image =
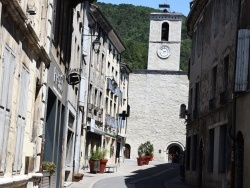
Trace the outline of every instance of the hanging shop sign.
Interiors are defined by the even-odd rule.
[[[74,68],[76,69],[69,69],[67,76],[67,81],[69,85],[74,85],[78,84],[81,80],[81,73],[82,69],[78,68]]]

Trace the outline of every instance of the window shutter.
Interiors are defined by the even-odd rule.
[[[7,48],[5,48],[4,51],[3,55],[2,72],[2,76],[0,82],[0,123],[0,130],[1,134],[0,141],[0,173],[4,173],[6,164],[7,143],[9,131],[10,118],[11,114],[11,105],[12,93],[13,81],[15,65],[15,58],[11,51]]]
[[[237,57],[236,65],[235,86],[235,90],[236,92],[245,91],[247,90],[248,82],[248,72],[249,54],[249,46],[250,30],[244,29],[238,31],[238,38]]]
[[[22,68],[20,95],[19,98],[19,106],[17,123],[16,142],[15,147],[14,162],[13,171],[18,172],[20,172],[22,165],[22,155],[24,136],[25,126],[27,107],[28,88],[29,84],[29,73],[25,67]]]

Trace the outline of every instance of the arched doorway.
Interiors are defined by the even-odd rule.
[[[180,163],[182,162],[183,154],[183,150],[180,144],[176,143],[174,143],[170,144],[167,148],[167,161],[170,163]]]
[[[243,177],[244,161],[244,140],[243,136],[241,132],[238,132],[236,140],[236,146],[235,167],[235,182],[236,186],[235,187],[239,188],[243,188]]]
[[[130,155],[131,147],[129,144],[125,144],[125,146],[124,155],[125,159],[130,159]]]

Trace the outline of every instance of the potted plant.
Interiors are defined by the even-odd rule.
[[[100,173],[104,173],[105,168],[108,161],[108,159],[106,157],[107,151],[104,147],[102,150],[101,148],[100,155]]]
[[[99,172],[100,168],[100,157],[101,155],[99,149],[95,150],[92,150],[89,160],[89,162],[90,172],[93,173]]]
[[[52,173],[56,172],[57,168],[55,164],[52,162],[47,161],[43,161],[42,164],[42,169],[46,171],[49,171],[52,175]]]
[[[147,157],[147,159],[148,157],[151,162],[153,158],[153,154],[154,150],[153,144],[150,143],[150,141],[148,141],[144,143],[145,149],[145,154]]]
[[[145,149],[144,144],[140,144],[140,146],[138,148],[138,155],[137,162],[138,166],[142,166],[144,162],[144,158],[143,158],[145,153]]]

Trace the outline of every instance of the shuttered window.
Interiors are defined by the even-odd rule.
[[[4,173],[6,166],[6,161],[7,145],[9,129],[11,112],[12,91],[13,87],[13,82],[15,67],[15,57],[14,55],[9,48],[5,47],[3,55],[2,68],[2,72],[0,76],[0,134],[1,132],[0,141],[0,174],[4,174]]]
[[[28,93],[29,79],[29,73],[27,69],[23,66],[22,68],[21,79],[20,89],[19,102],[18,113],[16,129],[16,141],[15,146],[14,161],[13,172],[15,173],[19,173],[21,169],[22,165],[22,157],[23,145],[25,126],[26,122],[27,102]]]
[[[236,92],[245,91],[247,90],[248,82],[248,72],[249,56],[250,34],[250,30],[244,29],[238,31],[238,38],[237,57],[236,67],[235,84],[235,90]]]

